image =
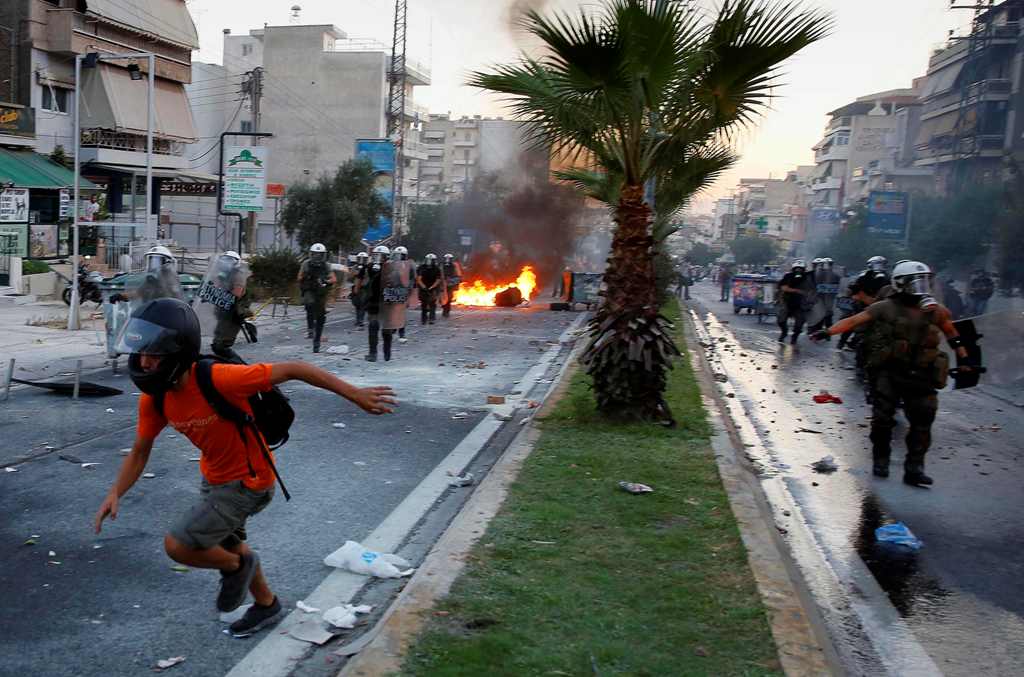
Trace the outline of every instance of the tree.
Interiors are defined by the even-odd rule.
[[[457,230],[448,217],[449,210],[447,205],[435,204],[417,204],[412,206],[408,220],[409,232],[402,242],[415,258],[420,259],[428,253],[434,253],[440,256],[452,249],[459,240]]]
[[[762,266],[772,263],[779,255],[779,246],[777,242],[769,238],[751,235],[737,238],[730,243],[729,247],[735,258],[735,262],[740,265],[747,265]]]
[[[1002,206],[1000,188],[991,186],[974,186],[956,195],[949,197],[934,197],[914,196],[911,227],[910,250],[911,257],[926,262],[936,270],[963,269],[985,259],[990,248]]]
[[[329,251],[339,252],[355,248],[366,231],[377,223],[380,218],[390,214],[390,207],[377,190],[372,164],[366,159],[353,159],[339,166],[334,176],[323,175],[312,184],[299,184],[289,189],[286,203],[281,215],[282,226],[289,236],[296,232],[300,244],[304,249],[317,242],[323,243]]]
[[[709,246],[703,243],[695,243],[686,255],[686,257],[693,265],[702,266],[709,266],[718,256]]]
[[[678,354],[656,301],[655,243],[651,206],[645,201],[645,187],[654,180],[656,198],[680,205],[736,161],[728,145],[729,134],[753,121],[769,102],[781,62],[826,34],[830,21],[825,14],[798,11],[794,5],[763,0],[724,0],[712,22],[670,0],[608,0],[601,15],[560,13],[547,18],[536,11],[527,11],[521,23],[545,48],[543,55],[472,76],[469,84],[506,95],[516,116],[524,120],[537,146],[548,146],[577,165],[557,175],[583,185],[603,179],[616,224],[606,276],[605,299],[591,323],[591,340],[582,358],[593,380],[598,407],[607,414],[623,418],[672,421],[663,397],[673,354]],[[658,207],[658,220],[671,218],[669,210]]]

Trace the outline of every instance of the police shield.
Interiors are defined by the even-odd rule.
[[[168,249],[162,246],[156,246],[149,250],[144,257],[142,270],[116,277],[111,281],[123,279],[123,287],[111,288],[102,307],[106,324],[106,334],[107,352],[109,357],[116,357],[118,353],[115,348],[124,329],[132,313],[147,302],[162,298],[170,298],[185,300],[180,281],[177,261]]]
[[[381,285],[383,295],[380,316],[381,329],[391,330],[404,328],[406,323],[406,313],[411,290],[415,279],[411,260],[387,262],[383,265]]]
[[[210,258],[204,277],[197,294],[194,306],[200,321],[204,336],[212,336],[216,331],[217,324],[227,321],[239,325],[248,313],[248,309],[245,304],[247,286],[251,273],[247,264],[235,252],[227,252]]]

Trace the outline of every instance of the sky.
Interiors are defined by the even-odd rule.
[[[971,17],[965,10],[949,10],[949,0],[803,0],[802,4],[832,12],[836,25],[831,35],[788,61],[771,109],[766,112],[758,126],[741,133],[736,141],[743,160],[696,201],[695,211],[707,211],[714,198],[729,195],[741,177],[781,177],[798,164],[813,164],[812,146],[822,137],[828,112],[866,94],[910,86],[914,78],[924,75],[931,52],[945,41],[949,29],[961,30]],[[436,113],[497,116],[505,113],[499,100],[463,84],[468,73],[515,59],[528,44],[512,27],[513,6],[534,5],[546,11],[599,7],[599,1],[560,0],[409,0],[408,57],[432,66],[432,86],[417,89],[415,98]],[[390,46],[394,9],[394,0],[187,0],[200,35],[200,49],[193,60],[221,63],[223,28],[238,34],[267,25],[289,24],[291,6],[301,5],[301,24],[332,23],[353,38],[372,38]],[[695,0],[700,5],[713,6],[712,0]]]

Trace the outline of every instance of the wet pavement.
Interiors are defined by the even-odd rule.
[[[797,346],[779,343],[775,319],[734,314],[731,304],[718,302],[718,289],[706,282],[694,286],[691,308],[707,332],[705,338],[734,418],[739,417],[749,457],[761,477],[781,531],[790,540],[850,673],[985,675],[1019,674],[1024,652],[1024,563],[1021,559],[1024,470],[1024,415],[1013,403],[1014,380],[1000,376],[1001,387],[942,393],[927,470],[937,481],[931,490],[901,484],[905,421],[895,430],[892,478],[878,481],[870,474],[869,410],[853,367],[853,354],[836,351],[835,343],[811,344],[802,336]],[[982,321],[995,362],[1009,362],[1008,347],[1021,344],[1020,323],[995,316]],[[894,521],[903,521],[925,545],[916,553],[876,543],[874,529]],[[835,473],[820,474],[809,466],[828,455],[839,465]],[[811,398],[824,389],[843,399],[843,404],[816,404]],[[826,576],[816,562],[831,570]]]
[[[177,432],[167,428],[157,441],[144,478],[122,499],[120,517],[95,535],[92,520],[133,438],[137,393],[128,378],[105,369],[87,380],[124,389],[122,396],[73,402],[35,389],[17,389],[0,408],[0,482],[0,595],[4,599],[0,622],[0,675],[119,675],[148,673],[157,660],[185,654],[186,662],[173,668],[175,675],[224,675],[258,644],[266,633],[244,641],[226,636],[214,608],[218,574],[199,570],[177,572],[163,551],[162,535],[199,492],[198,452]],[[358,385],[393,385],[402,403],[394,417],[370,417],[332,394],[295,382],[283,386],[298,414],[288,443],[278,454],[278,467],[294,498],[286,503],[280,495],[249,526],[253,545],[260,553],[270,583],[288,608],[307,596],[331,571],[321,560],[349,539],[363,541],[491,412],[486,396],[496,394],[541,399],[550,387],[552,372],[542,370],[537,383],[521,382],[525,373],[548,356],[555,370],[572,347],[558,341],[578,313],[551,313],[539,306],[510,310],[456,310],[452,319],[424,328],[411,313],[407,344],[396,344],[392,362],[365,363],[365,330],[354,330],[350,316],[340,304],[327,326],[325,349],[349,346],[348,354],[312,353],[299,312],[261,334],[260,344],[238,347],[248,361],[309,360]],[[399,550],[415,562],[421,559],[469,491],[449,488]],[[531,412],[523,408],[491,438],[469,468],[480,476]],[[294,666],[294,674],[315,675],[336,672],[340,664],[313,652]],[[369,588],[378,615],[400,585]]]

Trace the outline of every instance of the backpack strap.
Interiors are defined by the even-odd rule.
[[[212,366],[219,361],[211,358],[198,360],[196,371],[197,384],[204,397],[218,415],[222,418],[235,424],[246,447],[248,440],[246,429],[252,429],[256,441],[266,462],[271,469],[276,480],[280,486],[286,501],[290,501],[290,494],[282,480],[253,417],[231,403],[218,391],[214,385],[212,377]],[[247,457],[251,476],[255,476],[255,472]]]
[[[151,396],[154,406],[157,412],[161,417],[165,418],[164,411],[165,392],[159,392]]]

